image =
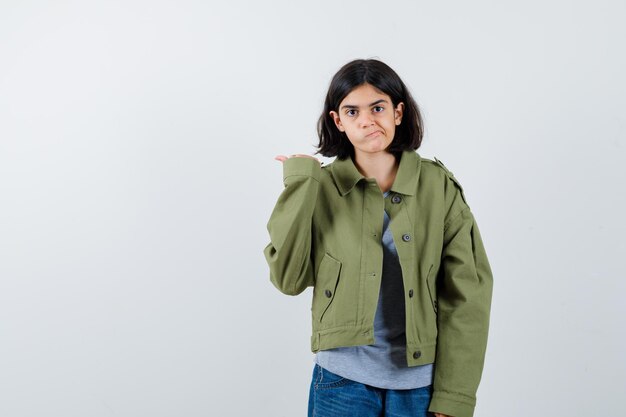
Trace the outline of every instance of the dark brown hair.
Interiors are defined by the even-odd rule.
[[[350,156],[354,156],[354,148],[345,133],[338,130],[330,114],[331,109],[338,112],[339,104],[352,90],[364,84],[369,84],[391,97],[394,109],[400,101],[404,103],[404,110],[401,124],[397,126],[393,140],[386,150],[397,157],[405,150],[416,150],[421,146],[424,130],[423,121],[418,105],[403,82],[394,70],[384,63],[375,59],[356,59],[346,64],[333,76],[325,99],[323,111],[317,123],[317,130],[319,138],[318,150],[314,153],[329,157],[336,156],[340,159],[344,159]]]

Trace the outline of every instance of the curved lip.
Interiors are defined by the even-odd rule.
[[[370,137],[369,136],[374,134],[378,132],[382,133],[382,131],[380,130],[376,130],[366,135],[366,137]]]

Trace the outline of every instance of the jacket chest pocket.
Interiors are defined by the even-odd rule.
[[[434,271],[433,265],[431,264],[429,271],[427,275],[427,286],[430,298],[434,312],[437,313],[438,308],[436,286],[436,275]]]
[[[315,284],[313,293],[312,308],[312,318],[316,321],[321,322],[336,296],[341,267],[341,262],[331,256],[326,252],[320,264],[315,280]]]

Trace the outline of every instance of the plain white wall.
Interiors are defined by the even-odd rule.
[[[0,2],[0,415],[4,417],[45,416],[305,416],[314,355],[309,351],[311,289],[296,298],[283,295],[272,286],[262,251],[269,238],[265,225],[282,187],[282,166],[275,154],[314,153],[315,126],[330,79],[340,66],[354,58],[379,58],[395,69],[412,91],[425,116],[426,134],[420,155],[440,158],[460,181],[479,224],[494,273],[492,322],[484,374],[478,393],[477,417],[544,415],[615,415],[626,388],[625,286],[626,93],[624,44],[626,7],[622,1],[429,2],[401,1],[263,1],[15,1]]]

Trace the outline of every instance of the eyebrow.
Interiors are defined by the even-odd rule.
[[[383,99],[380,99],[376,101],[370,104],[369,103],[369,107],[373,106],[382,102],[387,103],[387,100]],[[352,109],[358,109],[358,106],[348,104],[346,105],[341,106],[341,109],[347,108]]]

